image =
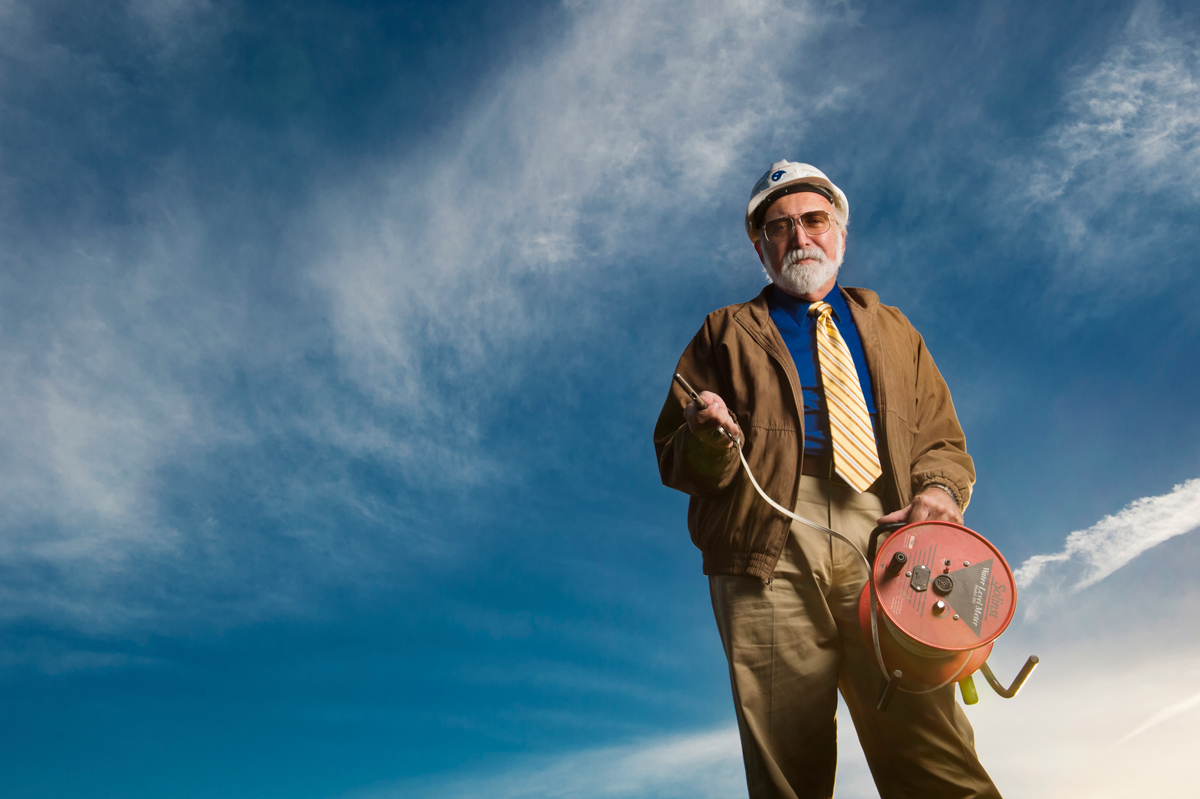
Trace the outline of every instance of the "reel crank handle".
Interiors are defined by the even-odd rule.
[[[1028,659],[1010,686],[1006,688],[999,682],[986,662],[981,665],[979,669],[995,692],[1004,698],[1013,698],[1033,671],[1040,661],[1036,655],[1032,655]]]

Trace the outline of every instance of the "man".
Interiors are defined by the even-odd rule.
[[[788,520],[757,496],[740,464],[733,438],[741,440],[746,461],[767,494],[799,515],[839,531],[864,550],[876,524],[934,519],[961,523],[975,474],[947,387],[917,332],[897,309],[880,304],[873,291],[838,286],[849,215],[847,196],[814,166],[778,160],[755,186],[746,213],[746,229],[771,282],[756,299],[711,313],[680,359],[678,370],[700,393],[704,409],[673,384],[655,429],[655,444],[663,483],[690,495],[688,523],[694,544],[701,550],[718,628],[727,656],[751,799],[832,797],[836,762],[836,690],[842,690],[882,799],[1000,797],[974,752],[972,728],[954,698],[953,684],[930,694],[898,693],[885,713],[875,709],[885,681],[858,626],[858,598],[868,575],[860,559],[845,543]]]

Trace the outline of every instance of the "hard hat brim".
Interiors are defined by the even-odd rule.
[[[827,190],[832,196],[831,202],[838,213],[840,225],[844,228],[849,224],[849,205],[845,194],[816,168],[806,164],[788,164],[799,168],[800,173],[790,179],[769,185],[760,191],[754,194],[747,206],[745,224],[747,234],[752,241],[757,242],[758,232],[755,226],[756,216],[760,210],[764,212],[775,199],[790,192],[781,190],[805,184],[818,186]]]

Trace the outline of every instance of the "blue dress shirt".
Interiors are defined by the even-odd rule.
[[[818,355],[815,339],[815,321],[808,314],[810,302],[795,298],[775,286],[768,298],[770,315],[790,353],[796,369],[803,395],[804,412],[805,454],[829,457],[832,453],[824,395],[820,387]],[[879,437],[878,414],[860,337],[837,283],[823,300],[832,307],[834,321],[852,356],[877,441]]]

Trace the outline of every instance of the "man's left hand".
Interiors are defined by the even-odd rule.
[[[905,507],[878,519],[877,524],[905,523],[906,524],[929,520],[950,522],[961,525],[964,520],[954,499],[947,491],[931,485],[920,493]]]

